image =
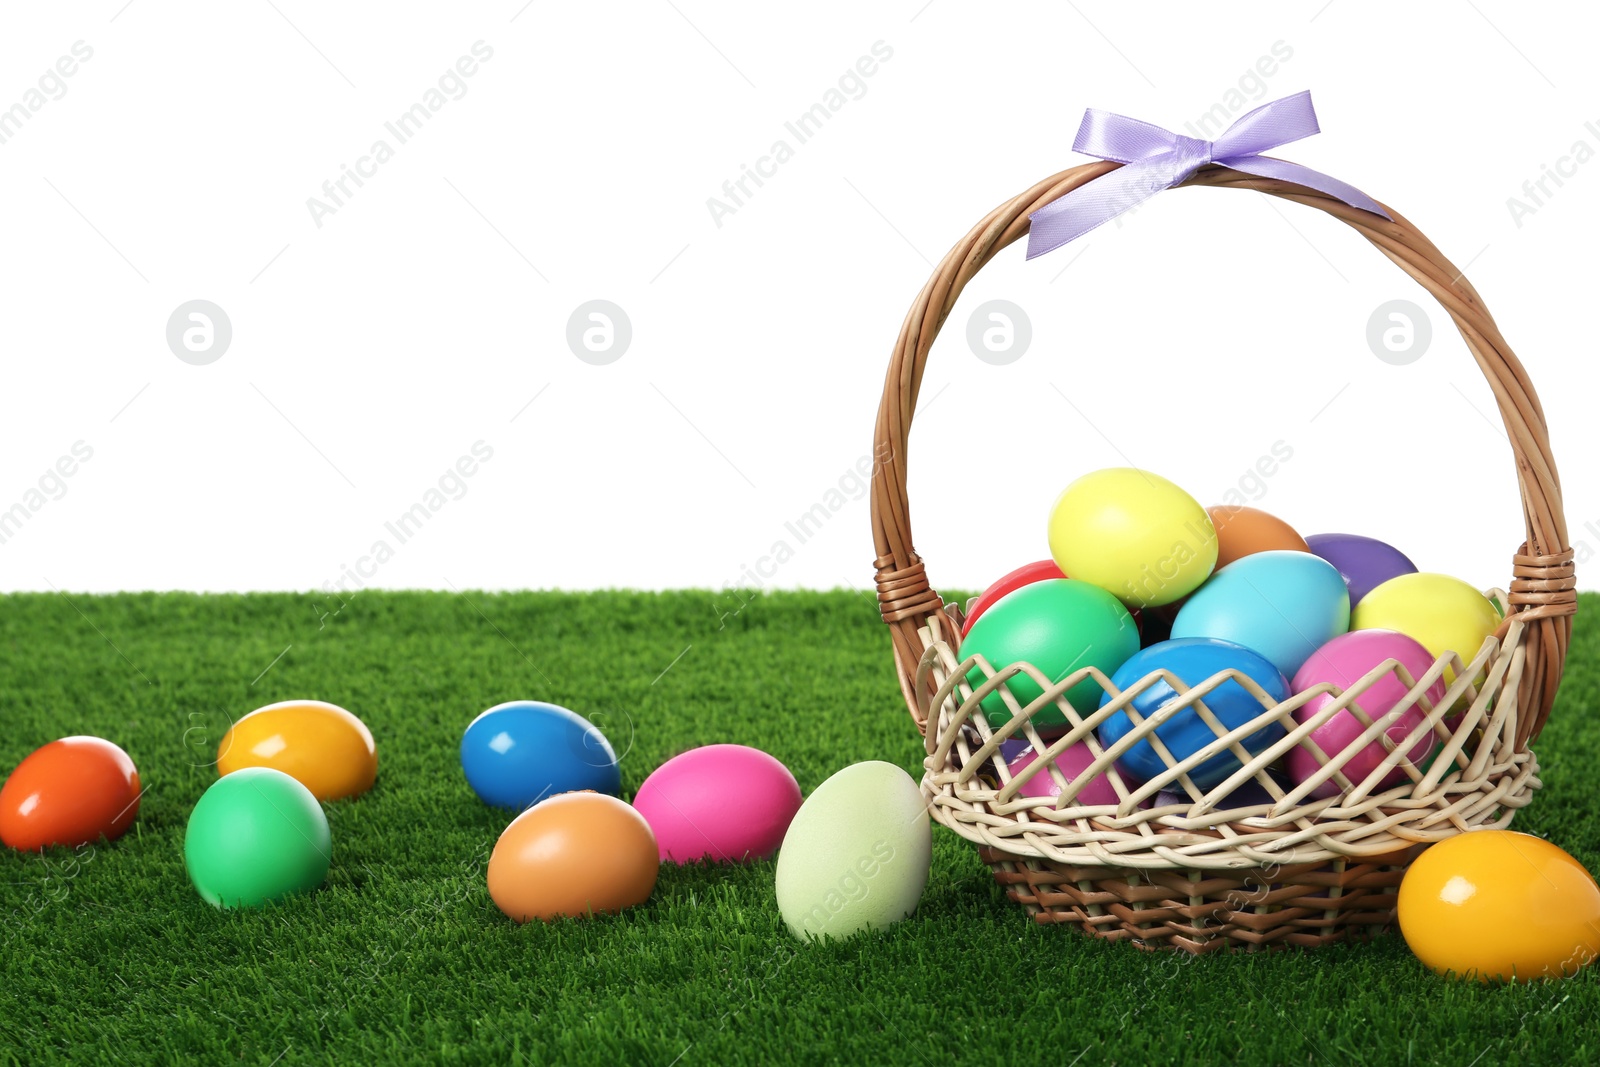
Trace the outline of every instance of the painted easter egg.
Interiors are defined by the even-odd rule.
[[[309,789],[290,775],[269,767],[245,767],[216,780],[204,793],[191,812],[185,832],[184,851],[186,868],[195,887],[204,901],[218,908],[255,907],[318,887],[325,880],[331,861],[331,835],[324,811]]]
[[[1262,510],[1242,505],[1219,505],[1206,509],[1217,533],[1218,545],[1217,570],[1245,556],[1260,552],[1278,550],[1310,552],[1306,540],[1286,522]]]
[[[986,588],[979,596],[972,601],[965,615],[961,631],[963,635],[970,631],[971,627],[986,611],[1007,594],[1033,582],[1049,579],[1063,579],[1067,577],[1053,560],[1044,560],[1028,564],[1009,572]]]
[[[1223,801],[1217,806],[1217,810],[1267,808],[1274,806],[1278,801],[1268,789],[1253,778],[1242,783],[1228,793]],[[1196,801],[1176,782],[1173,786],[1162,789],[1149,805],[1157,808],[1176,805],[1188,808]],[[1284,794],[1291,788],[1280,773],[1269,770],[1269,776]]]
[[[487,873],[488,890],[497,907],[518,923],[532,919],[581,918],[618,911],[644,902],[653,891],[659,872],[658,846],[644,816],[616,797],[590,791],[564,793],[541,801],[517,816],[502,833],[490,857]]]
[[[586,719],[569,709],[541,701],[519,700],[496,705],[482,713],[467,726],[460,745],[460,761],[469,784],[483,801],[493,806],[519,811],[545,798],[570,791],[589,790],[614,796],[621,792],[621,776],[614,751],[602,732]]]
[[[998,755],[1001,760],[1009,765],[1026,753],[1033,751],[1032,743],[1025,733],[1020,732],[1000,742],[998,749]],[[1071,727],[1065,724],[1052,727],[1036,728],[1040,737],[1048,743],[1070,731]]]
[[[72,736],[47,743],[25,757],[0,788],[0,842],[21,851],[37,851],[51,845],[72,847],[121,836],[135,820],[141,795],[140,778],[133,762],[119,746],[98,737]]]
[[[1352,614],[1351,630],[1383,629],[1396,631],[1417,640],[1434,658],[1455,651],[1465,663],[1471,661],[1500,624],[1499,610],[1490,599],[1464,581],[1446,575],[1430,573],[1412,573],[1391,578],[1366,594]],[[1447,685],[1455,680],[1455,669],[1449,666],[1443,674]]]
[[[1407,945],[1425,965],[1437,972],[1480,981],[1571,977],[1600,955],[1600,890],[1591,874],[1576,859],[1551,842],[1520,832],[1484,828],[1459,834],[1429,847],[1407,868],[1398,893],[1397,920]]]
[[[1060,780],[1046,768],[1038,771],[1019,785],[1017,793],[1019,797],[1058,797],[1089,768],[1096,758],[1090,746],[1084,742],[1079,742],[1068,747],[1051,762],[1060,773]],[[1117,805],[1120,799],[1111,783],[1103,772],[1094,775],[1082,783],[1069,806]],[[1039,760],[1039,754],[1031,749],[1010,763],[1009,770],[1013,778],[1019,777]]]
[[[1306,540],[1309,550],[1325,559],[1337,569],[1346,581],[1353,609],[1373,588],[1394,577],[1419,571],[1417,566],[1401,551],[1382,541],[1361,535],[1342,533],[1328,533],[1309,536]]]
[[[1053,560],[1043,560],[1017,568],[997,580],[971,601],[964,616],[961,631],[963,636],[970,631],[972,624],[986,611],[1007,594],[1025,585],[1048,579],[1059,579],[1068,577]],[[1137,627],[1143,632],[1143,621],[1141,609],[1130,606],[1129,611]]]
[[[1138,631],[1128,611],[1115,597],[1095,585],[1072,579],[1049,579],[1025,585],[1002,598],[977,621],[959,647],[961,658],[982,654],[996,672],[1016,662],[1028,662],[1053,681],[1092,665],[1108,675],[1139,647]],[[1096,707],[1102,691],[1092,677],[1087,677],[1067,691],[1066,698],[1073,707],[1086,712]],[[1015,699],[1024,706],[1044,694],[1039,682],[1021,672],[1005,683]],[[980,705],[991,726],[1000,726],[1012,718],[999,689],[985,697]],[[1037,728],[1066,722],[1065,714],[1053,704],[1035,714],[1032,721]],[[968,673],[968,683],[975,687],[987,679],[979,668]]]
[[[1110,468],[1082,476],[1064,490],[1051,511],[1048,534],[1052,557],[1065,573],[1105,589],[1130,606],[1147,607],[1169,603],[1191,593],[1213,572],[1218,555],[1215,529],[1204,508],[1176,484],[1154,473],[1133,468]]]
[[[769,857],[778,849],[789,825],[802,804],[802,795],[796,780],[783,763],[761,750],[737,744],[717,744],[696,748],[672,757],[649,775],[639,789],[632,804],[652,827],[662,862],[690,863],[699,860],[738,862]]]
[[[910,915],[920,899],[931,869],[931,835],[925,800],[916,783],[901,768],[877,760],[847,766],[826,780],[807,798],[791,824],[780,849],[775,876],[778,908],[790,932],[802,940],[825,937],[842,938],[865,929],[881,929]]]
[[[1142,650],[1127,660],[1111,679],[1118,691],[1128,690],[1145,677],[1164,670],[1191,689],[1222,671],[1236,670],[1256,683],[1274,703],[1289,697],[1289,683],[1272,663],[1252,650],[1230,642],[1207,638],[1174,639]],[[1157,727],[1154,734],[1177,762],[1194,755],[1219,738],[1192,704]],[[1204,704],[1228,731],[1244,726],[1267,710],[1244,685],[1230,678],[1204,697]],[[1117,766],[1138,782],[1150,781],[1168,770],[1166,762],[1145,737],[1117,758]],[[1206,791],[1244,766],[1232,752],[1225,750],[1205,759],[1187,773],[1196,786]],[[1132,708],[1144,721],[1181,697],[1170,681],[1163,676],[1141,691],[1132,701]],[[1135,725],[1127,710],[1119,710],[1101,723],[1098,733],[1102,748],[1109,748],[1133,731]],[[1285,735],[1284,725],[1272,721],[1239,742],[1248,753],[1258,754]],[[1109,691],[1100,703],[1111,703]]]
[[[1388,660],[1395,660],[1417,681],[1433,666],[1434,656],[1418,642],[1398,632],[1374,629],[1353,631],[1336,637],[1316,651],[1297,672],[1292,683],[1295,694],[1325,683],[1345,690]],[[1381,732],[1400,748],[1411,738],[1405,757],[1420,769],[1438,744],[1435,733],[1419,731],[1427,716],[1419,702],[1395,716]],[[1351,709],[1346,707],[1316,729],[1308,737],[1329,759],[1339,754],[1365,734],[1368,729]],[[1389,716],[1411,688],[1392,669],[1362,692],[1355,705],[1374,723]],[[1384,761],[1389,751],[1376,735],[1343,763],[1342,773],[1352,786],[1362,783]],[[1287,763],[1292,782],[1303,783],[1317,773],[1323,765],[1304,744],[1290,751]],[[1337,698],[1326,692],[1313,697],[1293,714],[1298,723],[1308,722]],[[1334,797],[1344,790],[1337,774],[1314,788],[1311,795],[1318,798]],[[1404,768],[1395,765],[1376,785],[1377,792],[1406,780]],[[1437,680],[1425,691],[1429,702],[1436,705],[1446,692],[1443,680]]]
[[[306,786],[320,802],[361,795],[374,785],[378,763],[374,740],[366,725],[352,713],[331,703],[314,700],[290,700],[261,707],[237,720],[219,742],[217,765],[219,775],[225,776],[246,767],[269,767],[286,773]]]
[[[1205,637],[1236,643],[1261,654],[1286,676],[1292,676],[1317,648],[1348,629],[1350,616],[1347,587],[1335,568],[1320,557],[1303,552],[1276,550],[1250,554],[1220,570],[1185,602],[1171,627],[1173,638]]]

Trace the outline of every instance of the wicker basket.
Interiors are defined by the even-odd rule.
[[[1178,763],[1152,738],[1168,769],[1152,782],[1138,783],[1120,776],[1112,760],[1154,730],[1175,706],[1141,722],[1111,750],[1100,747],[1094,731],[1156,676],[1121,692],[1092,667],[1052,683],[1029,664],[993,664],[959,654],[961,607],[942,603],[913,547],[907,492],[908,435],[928,352],[968,280],[1000,250],[1027,233],[1029,214],[1118,165],[1099,161],[1056,174],[989,213],[945,256],[909,311],[892,355],[877,423],[872,503],[878,594],[905,701],[926,742],[924,789],[934,819],[975,844],[1009,895],[1040,923],[1068,923],[1097,936],[1200,953],[1228,947],[1313,946],[1381,932],[1391,925],[1404,868],[1427,844],[1472,828],[1506,826],[1541,784],[1530,744],[1545,722],[1559,684],[1576,604],[1574,568],[1544,416],[1530,380],[1472,287],[1429,241],[1397,213],[1391,222],[1304,187],[1208,164],[1182,184],[1253,189],[1325,211],[1351,226],[1431,292],[1452,317],[1495,394],[1515,457],[1525,514],[1526,539],[1513,556],[1509,591],[1494,590],[1505,621],[1481,648],[1442,658],[1419,679],[1392,662],[1365,677],[1303,726],[1291,714],[1327,686],[1278,703],[1236,671],[1204,679],[1166,679],[1213,726],[1218,742]],[[1343,752],[1320,753],[1306,736],[1391,670],[1411,688],[1408,697]],[[1343,764],[1366,740],[1387,737],[1397,716],[1414,705],[1427,713],[1424,726],[1442,740],[1442,753],[1423,769],[1406,760],[1412,741],[1390,736],[1386,763],[1358,782],[1343,776]],[[1267,768],[1297,744],[1310,748],[1346,793],[1326,800],[1281,783]],[[1054,775],[1065,787],[1058,798],[1023,798],[997,751],[1002,740],[1023,737],[1043,757],[1030,770]],[[1250,689],[1263,706],[1259,718],[1229,733],[1204,706],[1204,694],[1231,677]],[[1195,787],[1185,772],[1226,747],[1242,760],[1243,769],[1208,792]],[[1088,717],[1075,712],[1062,695],[1087,677],[1115,697]],[[1089,744],[1096,762],[1073,783],[1048,762],[1077,740]],[[1077,800],[1078,784],[1103,771],[1122,802],[1089,807]],[[1254,757],[1238,741],[1276,720],[1289,731],[1281,741]],[[1049,706],[1062,710],[1071,732],[1047,742],[1031,720]],[[1046,690],[1024,707],[1002,683],[1023,670]],[[998,688],[1013,716],[992,730],[977,703]],[[1233,790],[1250,780],[1261,786],[1249,806],[1230,806]],[[1449,668],[1454,679],[1436,706],[1425,693]],[[1378,788],[1392,767],[1404,769],[1403,785]]]

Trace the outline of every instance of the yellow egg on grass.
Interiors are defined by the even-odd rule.
[[[377,771],[377,756],[372,735],[361,719],[337,705],[315,700],[291,700],[259,708],[235,722],[218,745],[217,771],[222,777],[246,767],[268,767],[287,773],[308,788],[320,802],[359,795],[373,787]]]
[[[1159,475],[1133,468],[1108,468],[1080,477],[1065,489],[1054,506],[1049,521],[1049,543],[1054,561],[1069,576],[1101,587],[1131,606],[1148,607],[1169,604],[1189,594],[1210,576],[1218,560],[1218,542],[1213,520],[1204,508],[1180,487]]]
[[[1428,847],[1410,866],[1399,889],[1397,915],[1403,937],[1420,960],[1434,971],[1482,981],[1569,977],[1600,955],[1600,886],[1576,859],[1548,841],[1527,834],[1501,830],[1479,830],[1463,833]]]

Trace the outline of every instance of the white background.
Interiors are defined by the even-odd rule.
[[[794,556],[758,579],[769,587],[871,586],[869,507],[850,471],[868,454],[887,354],[907,308],[938,257],[990,208],[1066,165],[1082,109],[1099,106],[1180,129],[1244,85],[1249,106],[1310,87],[1325,132],[1278,153],[1343,178],[1408,215],[1472,278],[1543,391],[1580,561],[1600,546],[1593,270],[1600,160],[1581,164],[1519,226],[1506,202],[1582,141],[1600,149],[1599,16],[1586,4],[1300,2],[1214,5],[827,3],[784,6],[656,0],[603,4],[344,5],[110,1],[7,9],[0,32],[0,109],[18,103],[78,40],[94,54],[0,146],[4,405],[0,423],[0,511],[20,501],[79,440],[94,454],[0,549],[0,589],[312,589],[338,580],[383,538],[395,552],[360,585],[445,588],[730,586],[785,541]],[[1016,244],[971,285],[932,354],[911,458],[916,534],[936,587],[972,588],[1045,553],[1044,520],[1057,492],[1081,472],[1128,463],[1153,468],[1214,503],[1280,440],[1294,452],[1255,501],[1309,533],[1344,529],[1391,539],[1426,568],[1503,586],[1521,531],[1514,467],[1487,388],[1437,305],[1361,238],[1318,213],[1250,193],[1189,189],[1164,194],[1118,225],[1029,264]],[[494,55],[319,228],[306,204],[378,139],[480,40]],[[995,296],[1018,303],[1032,320],[1032,347],[1006,367],[975,359],[963,336],[970,309]],[[1396,297],[1428,306],[1434,342],[1408,367],[1382,363],[1366,346],[1367,317]],[[168,315],[196,297],[226,309],[232,346],[209,366],[181,363],[165,344]],[[634,339],[616,363],[588,365],[567,349],[568,315],[595,297],[626,309]],[[494,456],[404,545],[384,530],[480,440]],[[783,125],[819,102],[878,41],[893,52],[811,141],[798,146]],[[795,155],[718,226],[706,202],[783,137]],[[848,498],[803,545],[786,527],[843,480]],[[1280,41],[1291,53],[1267,79],[1253,71]]]

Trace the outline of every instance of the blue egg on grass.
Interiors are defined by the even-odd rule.
[[[482,713],[468,726],[461,741],[460,758],[468,782],[481,799],[492,806],[520,811],[547,797],[566,792],[589,790],[618,797],[622,782],[615,753],[604,735],[585,718],[561,706],[539,701],[522,700],[500,704]]]
[[[1337,568],[1319,556],[1297,551],[1275,550],[1248,555],[1220,569],[1184,603],[1172,625],[1172,638],[1209,638],[1236,643],[1265,657],[1285,676],[1291,677],[1319,647],[1348,630],[1350,615],[1349,591]]]
[[[1168,640],[1135,653],[1113,674],[1112,681],[1119,691],[1126,690],[1146,676],[1165,669],[1192,689],[1220,671],[1236,670],[1255,681],[1274,701],[1286,700],[1290,692],[1288,680],[1270,661],[1248,648],[1226,641],[1204,638]],[[1216,740],[1217,735],[1191,705],[1157,727],[1155,734],[1176,760],[1181,761]],[[1264,712],[1262,704],[1242,685],[1231,678],[1202,699],[1207,708],[1230,730],[1244,725]],[[1118,768],[1139,781],[1148,781],[1165,771],[1167,766],[1147,739],[1141,739],[1117,760]],[[1188,774],[1197,787],[1205,790],[1223,781],[1243,765],[1233,753],[1226,750],[1201,763]],[[1154,715],[1179,694],[1165,679],[1160,679],[1137,695],[1131,704],[1142,720]],[[1109,747],[1132,731],[1134,724],[1126,710],[1118,711],[1099,726],[1098,733],[1101,745]],[[1252,754],[1259,754],[1286,734],[1283,725],[1274,722],[1242,740],[1241,745]],[[1102,697],[1101,706],[1111,702],[1111,693]]]

